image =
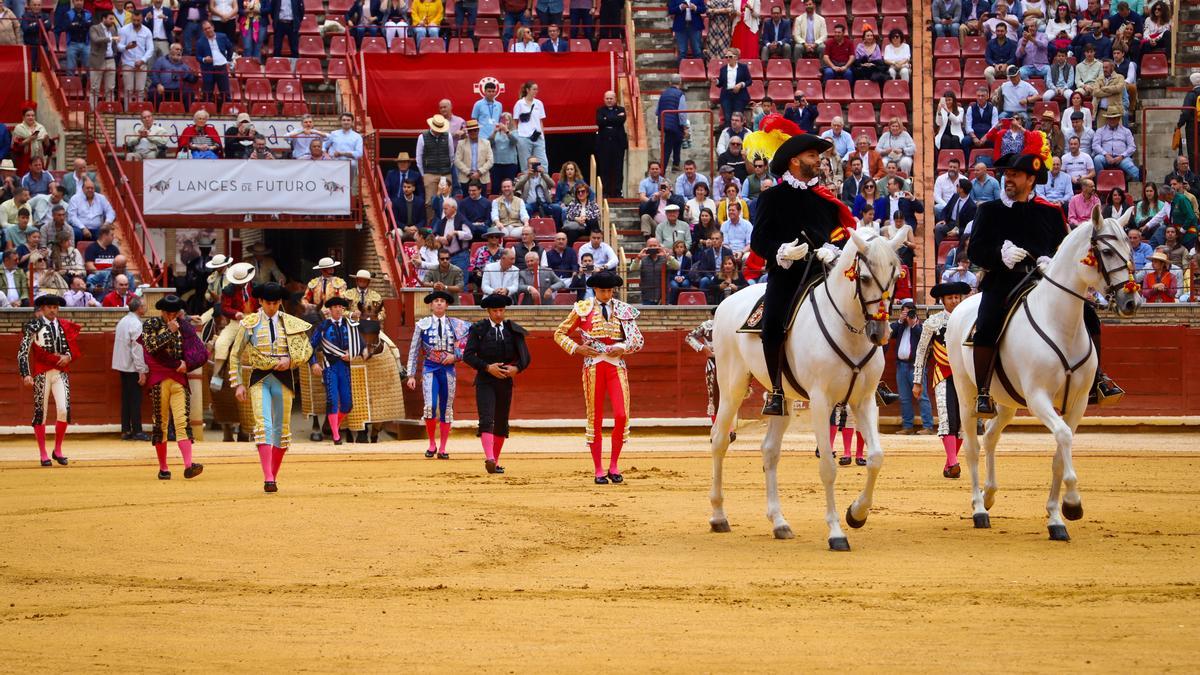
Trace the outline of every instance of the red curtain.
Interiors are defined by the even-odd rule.
[[[28,59],[26,48],[21,46],[0,46],[0,91],[6,92],[0,98],[0,123],[12,125],[21,120],[20,106],[22,102],[31,99],[30,80],[30,71],[31,65]]]
[[[538,97],[546,108],[546,133],[571,133],[595,130],[595,111],[603,102],[603,93],[616,87],[616,54],[607,52],[558,54],[488,53],[484,54],[433,54],[410,56],[399,54],[362,53],[364,77],[363,81],[368,109],[375,127],[386,133],[417,134],[427,129],[426,120],[437,112],[437,101],[446,97],[453,102],[456,115],[468,120],[473,106],[481,97],[481,82],[493,77],[503,89],[497,98],[510,113],[524,82],[531,80],[539,85]]]

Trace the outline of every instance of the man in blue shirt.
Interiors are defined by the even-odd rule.
[[[985,50],[985,60],[988,66],[985,70],[985,76],[990,86],[997,76],[1004,77],[1007,71],[1007,66],[1016,64],[1017,50],[1017,43],[1008,38],[1008,25],[1004,23],[997,23],[995,29],[995,36],[989,41]]]
[[[85,10],[83,0],[72,0],[72,8],[66,11],[67,55],[66,66],[67,70],[75,75],[79,75],[76,69],[80,66],[86,67],[89,56],[89,49],[88,34],[92,21],[92,14]]]
[[[1035,190],[1036,194],[1053,203],[1058,205],[1065,210],[1069,201],[1074,195],[1071,179],[1069,175],[1062,171],[1061,162],[1056,158],[1054,162],[1047,182],[1036,186]]]
[[[1132,260],[1135,270],[1141,270],[1149,267],[1149,258],[1154,252],[1154,248],[1142,240],[1142,235],[1140,230],[1136,228],[1131,228],[1127,233],[1131,254]]]
[[[477,181],[470,181],[467,185],[467,197],[459,201],[459,211],[469,224],[474,238],[482,240],[490,225],[491,220],[492,202],[482,195],[482,185]]]
[[[475,103],[471,113],[471,118],[479,122],[481,138],[491,139],[495,126],[498,123],[504,107],[496,100],[497,92],[497,85],[493,82],[487,82],[483,88],[483,98]]]
[[[971,196],[977,204],[988,201],[991,201],[1000,198],[1000,189],[999,182],[994,178],[988,174],[986,165],[981,162],[977,162],[974,168],[974,178],[971,182]]]
[[[831,122],[831,128],[822,133],[820,137],[830,140],[833,144],[835,151],[839,157],[844,157],[854,150],[855,146],[853,138],[844,128],[844,121],[842,117],[836,115]]]

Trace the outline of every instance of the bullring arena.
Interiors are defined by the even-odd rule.
[[[0,24],[0,672],[1200,672],[1200,192],[1200,5],[1191,0],[3,0]]]

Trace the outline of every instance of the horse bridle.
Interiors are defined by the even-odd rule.
[[[857,252],[855,262],[846,272],[847,276],[855,282],[855,297],[859,302],[864,325],[861,329],[853,327],[834,301],[830,292],[828,282],[824,283],[827,298],[846,328],[853,334],[861,334],[865,332],[867,324],[872,320],[883,320],[887,319],[888,303],[890,299],[889,284],[885,286],[880,280],[880,275],[872,268],[868,259],[862,252]],[[873,299],[866,299],[863,294],[862,275],[860,271],[860,265],[865,266],[870,275],[872,285],[881,293],[880,297]],[[887,279],[894,280],[897,266],[893,265]],[[879,309],[875,311],[870,310],[871,305],[877,305]]]
[[[1132,283],[1136,286],[1135,271],[1132,258],[1127,258],[1111,245],[1101,246],[1102,242],[1117,242],[1117,236],[1110,234],[1094,233],[1090,241],[1089,256],[1080,262],[1097,268],[1103,278],[1105,286],[1103,296],[1111,302],[1116,292]],[[1044,272],[1041,277],[1055,287],[1087,303],[1094,303],[1093,299],[1082,295],[1056,281]],[[1106,253],[1117,257],[1121,264],[1115,267],[1108,267],[1104,259]],[[1111,276],[1123,268],[1129,273],[1125,280],[1114,282]]]

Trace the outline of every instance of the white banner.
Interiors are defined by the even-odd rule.
[[[148,215],[275,214],[292,214],[346,216],[350,214],[350,161],[274,160],[151,160],[143,162],[143,212]]]
[[[256,132],[263,134],[269,147],[275,150],[291,151],[291,144],[287,135],[303,128],[298,118],[280,119],[254,118],[252,123]],[[142,127],[140,119],[135,117],[118,117],[115,119],[116,143],[121,148],[140,131]],[[184,129],[192,124],[191,118],[156,118],[155,123],[163,127],[169,135],[168,143],[169,149],[174,150],[178,143],[179,136]],[[236,128],[236,122],[234,117],[223,118],[213,117],[208,122],[217,128],[223,141],[227,132],[232,128]]]

